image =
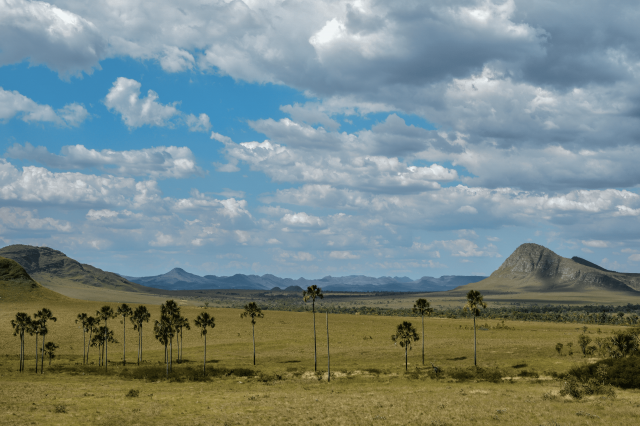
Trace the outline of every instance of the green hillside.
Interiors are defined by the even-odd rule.
[[[32,279],[22,266],[10,259],[0,257],[0,303],[28,302],[37,301],[62,301],[69,300],[68,298],[55,292],[45,288]]]

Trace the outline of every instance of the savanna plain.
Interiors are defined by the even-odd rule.
[[[596,361],[582,356],[577,339],[584,331],[582,324],[485,320],[477,330],[478,367],[485,371],[502,371],[499,378],[450,376],[446,372],[473,370],[473,321],[469,319],[424,318],[425,366],[421,360],[422,340],[415,342],[408,354],[408,369],[405,373],[405,351],[390,338],[399,322],[410,321],[422,335],[420,317],[329,314],[331,378],[328,382],[326,317],[319,302],[316,315],[318,371],[314,372],[313,313],[264,310],[264,318],[256,319],[256,363],[254,367],[251,320],[240,318],[241,309],[181,305],[182,315],[191,320],[192,330],[184,330],[182,362],[177,362],[177,341],[173,341],[173,373],[165,377],[164,348],[153,336],[153,321],[161,316],[159,305],[148,305],[152,320],[143,326],[143,362],[137,366],[138,333],[120,318],[109,321],[118,343],[108,344],[109,368],[97,367],[97,349],[90,348],[88,365],[83,365],[83,330],[74,320],[81,311],[92,315],[106,303],[69,300],[49,302],[2,303],[0,314],[0,423],[5,424],[78,424],[117,425],[178,424],[190,425],[299,424],[400,425],[515,424],[556,425],[599,424],[636,424],[640,418],[640,391],[615,388],[615,395],[593,395],[579,399],[559,395],[564,380],[552,377],[580,364]],[[31,314],[47,306],[58,320],[50,323],[46,339],[60,345],[50,366],[45,359],[44,374],[35,374],[35,338],[25,336],[26,372],[19,373],[19,338],[13,336],[10,322],[19,311]],[[204,310],[215,317],[215,326],[207,335],[207,378],[202,378],[204,340],[192,320]],[[621,326],[590,325],[585,334],[607,336]],[[555,345],[573,342],[574,354],[556,352]],[[436,376],[431,363],[442,370]]]

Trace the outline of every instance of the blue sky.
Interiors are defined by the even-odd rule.
[[[12,0],[0,3],[0,244],[32,244],[53,247],[82,262],[131,276],[156,275],[178,266],[197,274],[269,273],[292,278],[352,275],[391,276],[489,275],[523,242],[538,242],[565,256],[580,256],[611,269],[636,273],[640,267],[639,126],[640,33],[635,23],[640,7],[623,1],[613,9],[605,1],[548,3],[515,1],[394,2],[360,1],[157,1],[152,9],[144,2]]]

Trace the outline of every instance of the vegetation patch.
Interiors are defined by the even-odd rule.
[[[602,360],[592,364],[588,364],[575,367],[569,370],[568,374],[583,382],[591,380],[598,380],[602,383],[606,383],[624,389],[640,389],[640,356],[634,356],[626,358],[615,358]]]

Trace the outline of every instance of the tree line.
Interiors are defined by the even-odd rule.
[[[98,357],[98,366],[108,369],[108,353],[109,344],[118,344],[113,331],[109,326],[109,320],[121,317],[123,325],[123,354],[122,363],[126,366],[126,319],[128,318],[138,336],[137,366],[143,361],[143,325],[150,322],[151,315],[146,306],[140,305],[134,310],[124,302],[115,310],[109,305],[102,306],[93,316],[83,313],[77,315],[75,322],[81,325],[83,333],[83,365],[89,364],[90,348],[96,348]],[[49,356],[49,365],[55,356],[55,351],[59,346],[52,342],[45,343],[45,337],[49,333],[48,322],[57,320],[49,309],[44,308],[34,314],[32,319],[27,313],[19,312],[11,322],[14,334],[20,338],[20,372],[24,372],[25,335],[35,336],[36,348],[36,373],[40,362],[40,373],[43,373],[44,359],[45,355]],[[152,332],[156,340],[164,346],[164,359],[167,377],[173,369],[173,344],[175,339],[177,349],[177,362],[183,362],[182,339],[184,329],[190,330],[190,320],[181,315],[181,309],[175,301],[168,300],[160,306],[160,319],[154,321]],[[390,337],[405,350],[405,369],[408,369],[407,353],[413,343],[421,340],[415,328],[409,321],[404,321],[396,327],[396,332]],[[317,350],[315,308],[315,301],[324,297],[321,288],[313,285],[303,291],[303,302],[311,302],[313,317],[314,354],[314,371],[317,371]],[[205,311],[199,314],[194,321],[194,325],[200,330],[200,334],[204,339],[203,375],[206,375],[207,332],[215,327],[215,318]],[[253,364],[256,365],[255,327],[257,319],[265,317],[263,313],[254,301],[245,305],[240,318],[251,318],[253,347]],[[417,299],[411,312],[422,317],[422,364],[425,364],[424,343],[424,317],[432,315],[434,311],[426,299]],[[482,296],[479,292],[471,290],[467,296],[467,302],[463,309],[468,311],[473,315],[475,328],[475,318],[481,314],[480,308],[487,308]],[[476,353],[476,337],[474,332],[474,365],[477,364]],[[327,315],[327,351],[329,351],[329,332]],[[41,349],[38,341],[41,336]]]

